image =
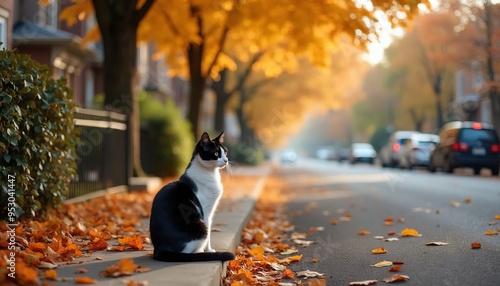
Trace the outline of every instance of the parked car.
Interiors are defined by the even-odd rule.
[[[461,122],[458,121],[445,124],[439,134],[440,142],[431,154],[430,162],[428,168],[429,171],[434,172],[438,169],[442,169],[445,172],[451,173],[457,168],[472,168],[475,175],[479,174],[482,168],[486,168],[490,169],[493,175],[498,175],[500,166],[500,144],[499,137],[494,128],[491,124],[478,122]]]
[[[316,157],[323,160],[332,160],[336,159],[337,156],[334,148],[332,147],[326,146],[319,148],[316,152]]]
[[[385,145],[380,149],[379,154],[379,159],[381,163],[382,167],[398,167],[399,165],[401,153],[401,148],[406,142],[413,134],[420,133],[417,131],[397,131],[392,133],[389,138]]]
[[[296,151],[293,149],[286,149],[282,151],[280,155],[280,159],[281,163],[293,163],[297,160],[298,156]]]
[[[403,168],[412,169],[415,167],[427,167],[429,163],[431,153],[439,142],[439,136],[434,134],[416,133],[417,134],[412,134],[403,147],[402,146],[400,161],[400,167]]]
[[[374,148],[371,144],[365,143],[354,143],[351,145],[350,154],[350,164],[354,164],[358,162],[366,162],[372,164],[374,163],[377,154]]]

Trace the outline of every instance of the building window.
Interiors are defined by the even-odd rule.
[[[1,16],[0,17],[0,49],[6,49],[7,45],[7,19]]]
[[[38,12],[38,20],[39,24],[50,26],[56,28],[58,27],[58,1],[51,1],[48,5],[44,6],[40,6],[40,8]]]

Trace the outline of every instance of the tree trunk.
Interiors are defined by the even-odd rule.
[[[442,72],[438,72],[435,77],[434,79],[433,88],[435,94],[436,106],[436,124],[437,124],[436,128],[438,128],[438,129],[442,127],[444,123],[443,117],[443,113],[441,99],[441,95],[442,87],[441,89],[442,81]]]
[[[202,73],[202,65],[203,45],[191,44],[190,45],[188,52],[190,71],[190,99],[189,106],[188,119],[192,125],[192,130],[195,138],[199,138],[199,117],[201,109],[201,105],[203,98],[203,94],[205,89],[206,81],[206,77]]]
[[[500,134],[500,94],[498,93],[496,88],[494,88],[489,91],[489,97],[491,106],[492,122],[498,134]]]
[[[227,70],[225,69],[219,73],[220,80],[212,83],[212,88],[216,95],[215,123],[214,125],[215,129],[219,132],[224,130],[225,126],[225,113],[226,105],[231,95],[226,90],[225,85],[226,87]]]
[[[127,142],[123,143],[127,145],[127,168],[128,177],[133,176],[133,166],[135,166],[137,173],[142,174],[142,168],[140,163],[139,144],[139,128],[138,117],[135,113],[133,90],[136,71],[137,35],[137,30],[139,23],[150,8],[155,0],[146,0],[140,8],[137,8],[137,0],[124,0],[111,2],[107,1],[92,0],[96,17],[102,37],[104,49],[104,87],[105,97],[104,104],[106,109],[122,113],[127,116],[127,121],[128,135]]]

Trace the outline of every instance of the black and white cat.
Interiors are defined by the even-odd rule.
[[[232,252],[216,252],[211,246],[210,236],[213,217],[223,191],[223,187],[221,181],[220,170],[228,164],[227,150],[224,146],[224,131],[212,141],[205,131],[195,147],[192,158],[184,173],[179,179],[164,186],[156,195],[153,201],[150,222],[150,234],[154,249],[153,259],[163,261],[180,262],[217,260],[224,261],[236,259]]]

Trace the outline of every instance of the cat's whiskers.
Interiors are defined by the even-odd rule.
[[[232,175],[233,175],[233,174],[236,169],[236,162],[232,161],[228,161],[228,164],[226,165],[226,169],[229,174]]]

